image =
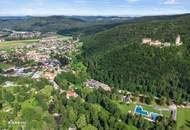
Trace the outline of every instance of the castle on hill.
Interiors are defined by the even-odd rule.
[[[181,38],[179,34],[176,39],[176,45],[179,46],[183,44],[181,41]]]
[[[153,40],[150,38],[143,38],[142,41],[143,44],[146,44],[152,46],[156,46],[162,48],[163,47],[167,47],[171,46],[171,43],[167,42],[162,43],[161,41],[157,40]],[[184,43],[181,41],[181,37],[179,34],[176,38],[176,40],[175,45],[178,46],[182,45]]]

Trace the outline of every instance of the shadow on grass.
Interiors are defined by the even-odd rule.
[[[190,127],[190,121],[188,120],[186,120],[186,124],[185,124],[189,129]]]

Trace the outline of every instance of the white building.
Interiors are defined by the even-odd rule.
[[[143,44],[146,44],[152,46],[157,46],[161,47],[163,44],[158,40],[153,40],[150,38],[143,38],[142,41]]]
[[[176,39],[176,45],[179,46],[183,44],[181,41],[181,36],[179,34]]]
[[[143,39],[142,40],[143,45],[144,44],[147,44],[153,41],[152,40],[151,38],[145,38]]]
[[[90,80],[89,80],[86,82],[85,83],[86,86],[93,89],[97,89],[101,88],[106,91],[111,91],[111,88],[107,85],[98,81],[97,81],[93,79],[92,79]]]
[[[4,42],[6,40],[1,38],[0,37],[0,42]]]
[[[177,106],[175,104],[171,104],[173,105],[169,106],[169,110],[171,111],[171,119],[175,121],[176,121],[177,117]]]

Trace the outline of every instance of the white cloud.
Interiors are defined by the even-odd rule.
[[[180,3],[176,0],[165,0],[163,3],[163,4],[168,5],[176,5]]]

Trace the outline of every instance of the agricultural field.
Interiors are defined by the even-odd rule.
[[[0,49],[8,48],[22,46],[29,44],[35,43],[39,41],[38,39],[34,39],[30,40],[19,40],[11,41],[1,42],[0,45]]]
[[[73,38],[70,36],[57,35],[57,38],[60,40],[64,40],[62,41],[68,40]]]

